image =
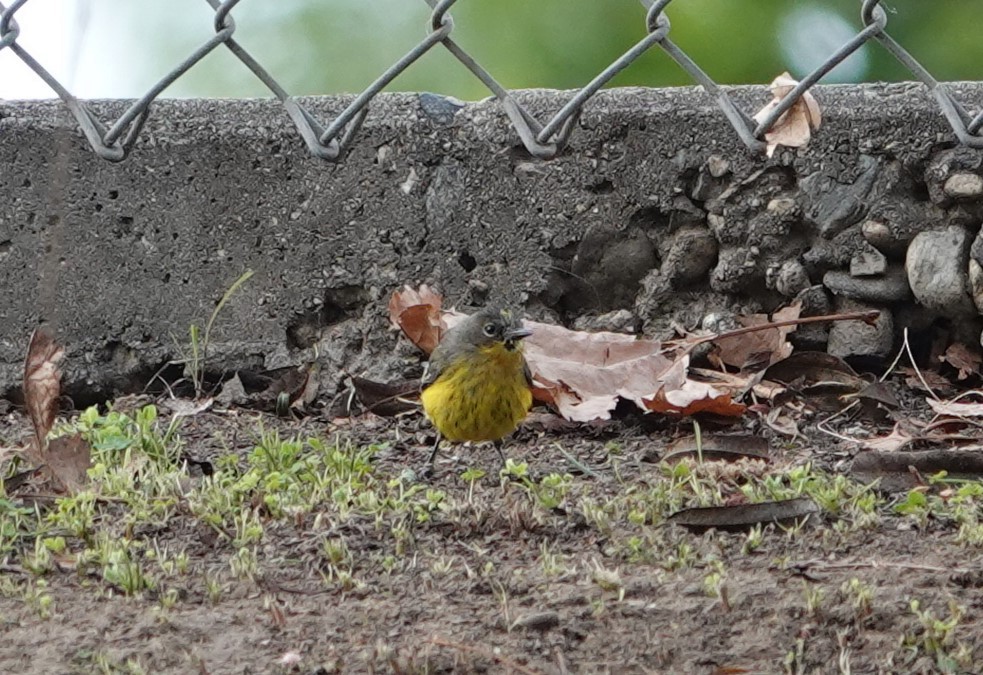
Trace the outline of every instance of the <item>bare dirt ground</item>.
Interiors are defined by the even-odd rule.
[[[983,671],[983,568],[979,542],[968,541],[966,525],[938,510],[898,513],[908,494],[887,495],[867,490],[841,476],[855,447],[809,428],[796,440],[780,437],[749,419],[745,430],[770,438],[771,464],[692,462],[670,466],[659,463],[668,441],[693,427],[622,420],[600,428],[546,429],[534,419],[506,446],[509,457],[529,463],[527,475],[498,480],[498,459],[491,447],[445,449],[431,479],[418,478],[432,437],[419,417],[286,420],[244,411],[206,411],[184,420],[180,431],[185,462],[173,486],[156,491],[174,497],[155,515],[141,514],[124,493],[96,500],[93,520],[75,533],[51,525],[45,536],[62,535],[65,549],[23,535],[0,561],[2,565],[0,673],[159,673],[509,672],[516,673],[902,673]],[[319,438],[358,464],[357,449],[373,445],[363,472],[310,493],[307,506],[281,510],[266,498],[288,488],[228,486],[228,493],[248,496],[213,518],[202,486],[233,469],[219,457],[234,454],[242,466],[260,441],[261,429],[284,437]],[[806,466],[805,491],[821,505],[822,517],[802,527],[697,534],[666,522],[669,511],[708,501],[735,501],[747,484],[794,494]],[[0,446],[20,439],[28,427],[21,413],[11,410],[0,425]],[[99,560],[96,552],[116,544],[140,582],[119,575],[119,559]],[[46,513],[60,508],[40,494],[34,502]],[[130,489],[140,492],[151,479],[139,473]],[[322,447],[303,446],[300,459],[326,452]],[[483,478],[464,472],[470,467],[485,470]]]

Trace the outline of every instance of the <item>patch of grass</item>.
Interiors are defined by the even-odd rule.
[[[855,577],[841,584],[840,593],[847,598],[855,611],[857,620],[862,620],[871,615],[873,608],[873,604],[875,593],[872,587],[859,579]]]
[[[785,555],[785,566],[808,559],[816,551],[842,551],[888,518],[924,526],[945,524],[968,546],[983,543],[979,509],[983,486],[941,479],[891,502],[870,487],[813,466],[689,460],[657,465],[638,463],[621,448],[609,447],[609,462],[591,473],[534,472],[526,462],[509,461],[495,486],[482,469],[470,468],[440,486],[419,483],[380,445],[358,446],[340,438],[294,437],[256,427],[249,451],[213,459],[211,476],[191,476],[182,462],[183,446],[178,423],[160,419],[153,405],[129,415],[88,410],[62,431],[80,430],[94,447],[89,483],[83,492],[27,508],[0,494],[0,559],[17,567],[16,574],[0,581],[0,596],[22,602],[26,616],[49,617],[65,609],[57,581],[69,574],[105,595],[124,595],[147,603],[162,622],[181,602],[219,604],[255,583],[264,594],[271,581],[291,591],[334,595],[379,593],[405,583],[476,586],[495,595],[506,627],[534,591],[549,599],[560,584],[586,586],[594,612],[616,614],[616,606],[640,578],[665,580],[665,589],[696,587],[727,609],[746,605],[745,569]],[[810,497],[825,515],[818,527],[785,529],[760,523],[740,535],[713,531],[701,536],[666,523],[669,515],[684,508],[789,499]],[[820,585],[792,586],[776,612],[793,605],[795,617],[826,627],[842,617],[851,632],[884,630],[873,621],[874,585],[859,571],[825,587],[835,598],[830,603]],[[973,662],[959,640],[961,613],[933,614],[913,606],[902,643],[896,628],[891,636],[895,657],[908,663],[930,659],[945,673]],[[806,633],[795,645],[783,644],[788,672],[809,672],[824,655]],[[130,664],[90,655],[85,671],[128,672]]]
[[[943,618],[936,617],[929,609],[923,609],[919,600],[913,599],[910,603],[910,609],[920,625],[915,632],[906,633],[902,642],[903,646],[910,650],[913,656],[923,653],[931,658],[941,673],[966,672],[973,664],[973,655],[971,649],[956,639],[956,632],[966,609],[950,599],[948,616]]]
[[[208,352],[211,342],[211,331],[216,320],[221,311],[230,299],[253,275],[253,270],[247,270],[239,276],[225,292],[210,315],[203,332],[197,324],[192,324],[189,328],[189,344],[183,359],[185,366],[185,377],[191,379],[196,395],[200,397],[204,394],[204,379]]]
[[[919,486],[909,491],[893,508],[896,513],[912,521],[921,529],[927,528],[931,522],[958,526],[957,541],[972,546],[983,546],[983,525],[980,514],[983,509],[983,482],[972,480],[949,479],[944,471],[930,478],[929,485]]]

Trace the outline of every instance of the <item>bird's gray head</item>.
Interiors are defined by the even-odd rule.
[[[510,351],[518,347],[522,339],[531,335],[532,331],[524,327],[520,318],[510,309],[492,306],[481,310],[465,319],[461,323],[454,327],[447,337],[452,338],[459,344],[477,347],[484,347],[499,343],[503,344]]]

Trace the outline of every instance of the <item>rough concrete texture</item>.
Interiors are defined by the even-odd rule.
[[[533,317],[570,323],[583,314],[632,313],[635,328],[665,336],[674,322],[693,328],[709,313],[771,310],[806,289],[814,296],[828,271],[848,273],[857,253],[871,246],[884,255],[889,275],[903,267],[907,246],[918,233],[958,222],[972,239],[980,228],[983,153],[959,147],[924,87],[908,84],[820,87],[815,91],[825,124],[806,149],[779,150],[771,160],[745,150],[709,96],[696,88],[604,91],[588,104],[566,152],[549,162],[527,155],[498,103],[490,99],[456,108],[431,95],[393,94],[378,97],[346,161],[335,165],[310,157],[279,104],[268,101],[159,101],[128,160],[112,165],[91,153],[66,109],[54,102],[0,102],[0,381],[0,394],[18,388],[23,353],[31,331],[42,319],[53,323],[67,348],[66,383],[77,402],[143,387],[154,372],[186,352],[190,324],[203,325],[227,289],[248,268],[256,273],[224,307],[212,330],[208,367],[216,371],[272,368],[311,359],[316,345],[327,397],[338,391],[348,372],[384,378],[414,370],[419,358],[387,325],[385,306],[390,293],[404,283],[434,283],[454,306],[467,307],[500,297],[521,306]],[[890,281],[866,270],[836,291],[862,301]],[[570,94],[537,90],[518,97],[542,118],[558,109]],[[351,99],[335,96],[304,101],[320,119],[328,120]],[[733,90],[745,110],[754,111],[770,98],[763,86]],[[979,336],[979,317],[934,307],[969,333]],[[983,85],[955,86],[963,101],[981,100]],[[123,102],[94,104],[104,120],[121,114]],[[969,260],[953,260],[950,278],[967,278]],[[907,293],[896,293],[897,303],[912,303]],[[837,351],[854,353],[848,341]]]

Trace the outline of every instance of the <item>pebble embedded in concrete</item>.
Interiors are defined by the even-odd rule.
[[[773,288],[785,297],[793,297],[812,286],[808,273],[803,264],[797,258],[783,262],[777,269],[772,268],[768,270],[767,282],[769,287]]]
[[[983,193],[983,178],[979,175],[971,173],[958,173],[949,177],[945,182],[943,188],[944,194],[955,199],[971,199],[980,197]]]
[[[577,318],[574,323],[574,329],[586,331],[605,331],[625,333],[635,333],[636,316],[629,310],[620,309],[597,316],[584,315]]]
[[[832,270],[826,273],[823,278],[823,283],[834,295],[861,301],[884,303],[899,302],[908,299],[911,293],[905,271],[899,267],[889,267],[883,275],[875,277],[856,277],[843,270]]]
[[[674,233],[669,250],[662,263],[662,273],[674,286],[690,284],[704,278],[716,261],[718,250],[717,241],[705,226],[684,226]]]
[[[887,271],[887,259],[885,255],[871,245],[853,255],[850,262],[850,275],[856,277],[869,277],[882,275]]]
[[[974,258],[969,259],[968,272],[970,291],[974,304],[979,312],[983,315],[983,266]]]
[[[832,300],[826,288],[822,284],[817,284],[804,289],[796,295],[795,300],[801,303],[801,316],[816,316],[828,314],[832,311]]]
[[[948,317],[960,317],[976,314],[977,310],[969,294],[969,255],[971,240],[969,232],[963,226],[950,226],[940,230],[920,232],[913,240],[907,251],[905,267],[912,292],[916,300],[926,308]]]
[[[801,307],[800,316],[805,317],[826,315],[832,313],[832,300],[828,291],[823,285],[817,284],[804,289],[795,296],[795,301],[800,303]],[[824,350],[828,342],[829,334],[829,325],[825,323],[802,324],[790,335],[790,339],[797,349]]]
[[[881,313],[871,326],[863,321],[836,321],[830,328],[827,353],[844,358],[851,357],[868,357],[885,358],[893,351],[894,323],[892,312],[885,307],[858,302],[847,298],[841,297],[836,299],[835,308],[837,313],[849,313],[876,310]]]

